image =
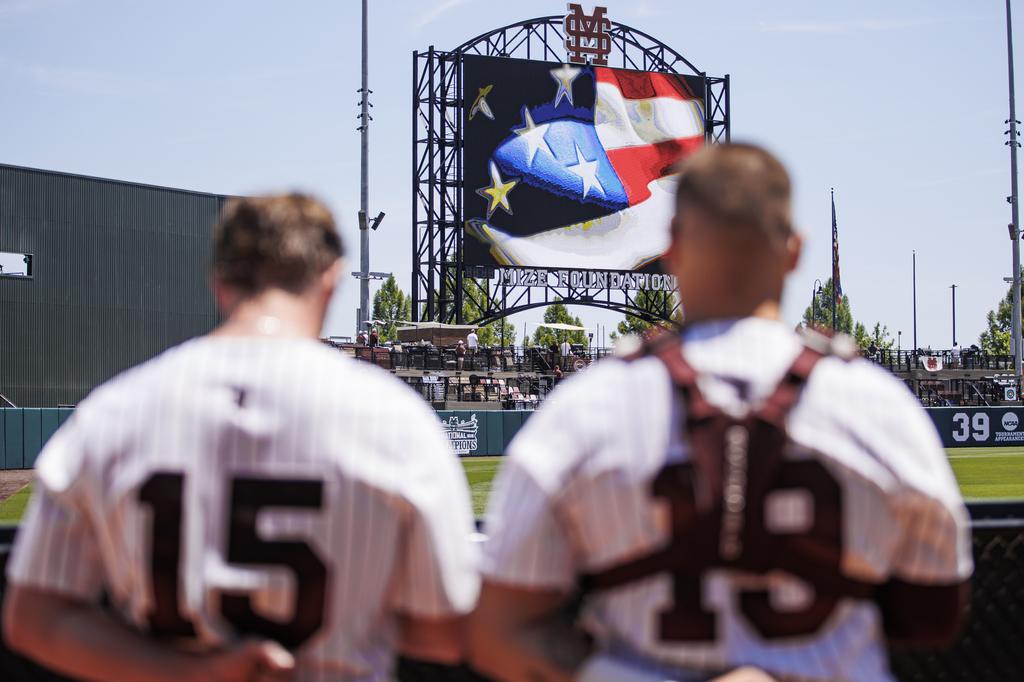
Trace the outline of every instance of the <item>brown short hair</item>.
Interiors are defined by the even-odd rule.
[[[791,206],[791,183],[789,175],[782,164],[774,155],[755,145],[738,143],[708,146],[691,155],[678,166],[677,211],[686,206],[695,206],[707,212],[724,226],[732,226],[753,228],[774,239],[788,237],[792,231]]]
[[[301,291],[343,255],[344,249],[332,215],[323,203],[307,195],[291,193],[264,197],[231,199],[227,203],[213,233],[213,273],[221,281],[251,294],[272,286],[294,292]]]

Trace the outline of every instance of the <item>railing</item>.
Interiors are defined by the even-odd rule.
[[[525,375],[501,379],[471,374],[460,376],[432,375],[405,377],[399,377],[414,389],[427,401],[436,404],[445,402],[492,403],[506,409],[512,410],[533,409],[543,400],[553,387],[554,381],[551,376]]]
[[[997,371],[1012,371],[1014,367],[1013,355],[991,355],[979,350],[965,349],[959,351],[947,350],[926,351],[880,349],[873,354],[865,353],[866,358],[894,372],[908,372],[925,369],[926,358],[934,358],[940,361],[942,369],[951,369]]]
[[[558,351],[534,347],[497,347],[481,348],[461,354],[453,347],[444,347],[413,345],[404,345],[399,348],[382,346],[372,348],[365,346],[344,345],[337,347],[359,360],[373,363],[385,369],[392,370],[515,372],[553,373],[557,365],[564,372],[578,371],[611,354],[610,349],[575,346],[569,355],[564,356]]]
[[[925,407],[966,406],[988,406],[1000,403],[1004,400],[1003,385],[990,380],[946,379],[928,379],[914,380],[908,379],[904,381],[913,392],[916,384],[916,394]]]

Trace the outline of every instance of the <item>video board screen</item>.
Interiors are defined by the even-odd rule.
[[[465,219],[464,262],[470,265],[653,272],[668,243],[668,226],[673,212],[675,183],[672,167],[704,142],[703,80],[699,77],[471,55],[463,56],[464,121],[463,210]]]

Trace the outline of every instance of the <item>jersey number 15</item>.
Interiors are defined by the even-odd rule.
[[[295,578],[295,605],[291,619],[287,621],[270,620],[256,613],[247,594],[222,594],[220,602],[222,616],[242,634],[259,634],[290,648],[298,647],[319,630],[324,620],[327,571],[325,565],[306,542],[287,540],[264,541],[257,535],[256,522],[259,511],[265,507],[319,510],[322,506],[323,482],[315,480],[291,480],[238,477],[231,480],[231,487],[226,562],[237,565],[284,566],[291,569]],[[150,630],[153,634],[187,637],[195,635],[194,625],[179,611],[179,573],[182,537],[184,477],[182,473],[160,472],[151,476],[139,490],[138,499],[152,509],[151,548],[150,565],[154,606],[148,615]]]

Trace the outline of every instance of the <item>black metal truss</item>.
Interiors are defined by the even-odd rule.
[[[413,126],[412,233],[413,245],[412,310],[413,320],[484,324],[514,313],[558,302],[599,307],[634,315],[650,321],[669,320],[677,311],[672,297],[657,298],[653,311],[649,296],[641,308],[639,291],[567,286],[524,286],[503,284],[494,279],[494,268],[466,267],[462,261],[462,125],[463,121],[462,54],[564,61],[564,34],[560,15],[522,21],[475,37],[451,51],[429,50],[413,53]],[[706,142],[721,143],[730,140],[729,101],[729,77],[709,77],[676,51],[644,33],[622,24],[613,23],[611,33],[613,52],[608,64],[628,69],[697,75],[704,79]],[[474,277],[480,286],[465,287],[465,278]]]

